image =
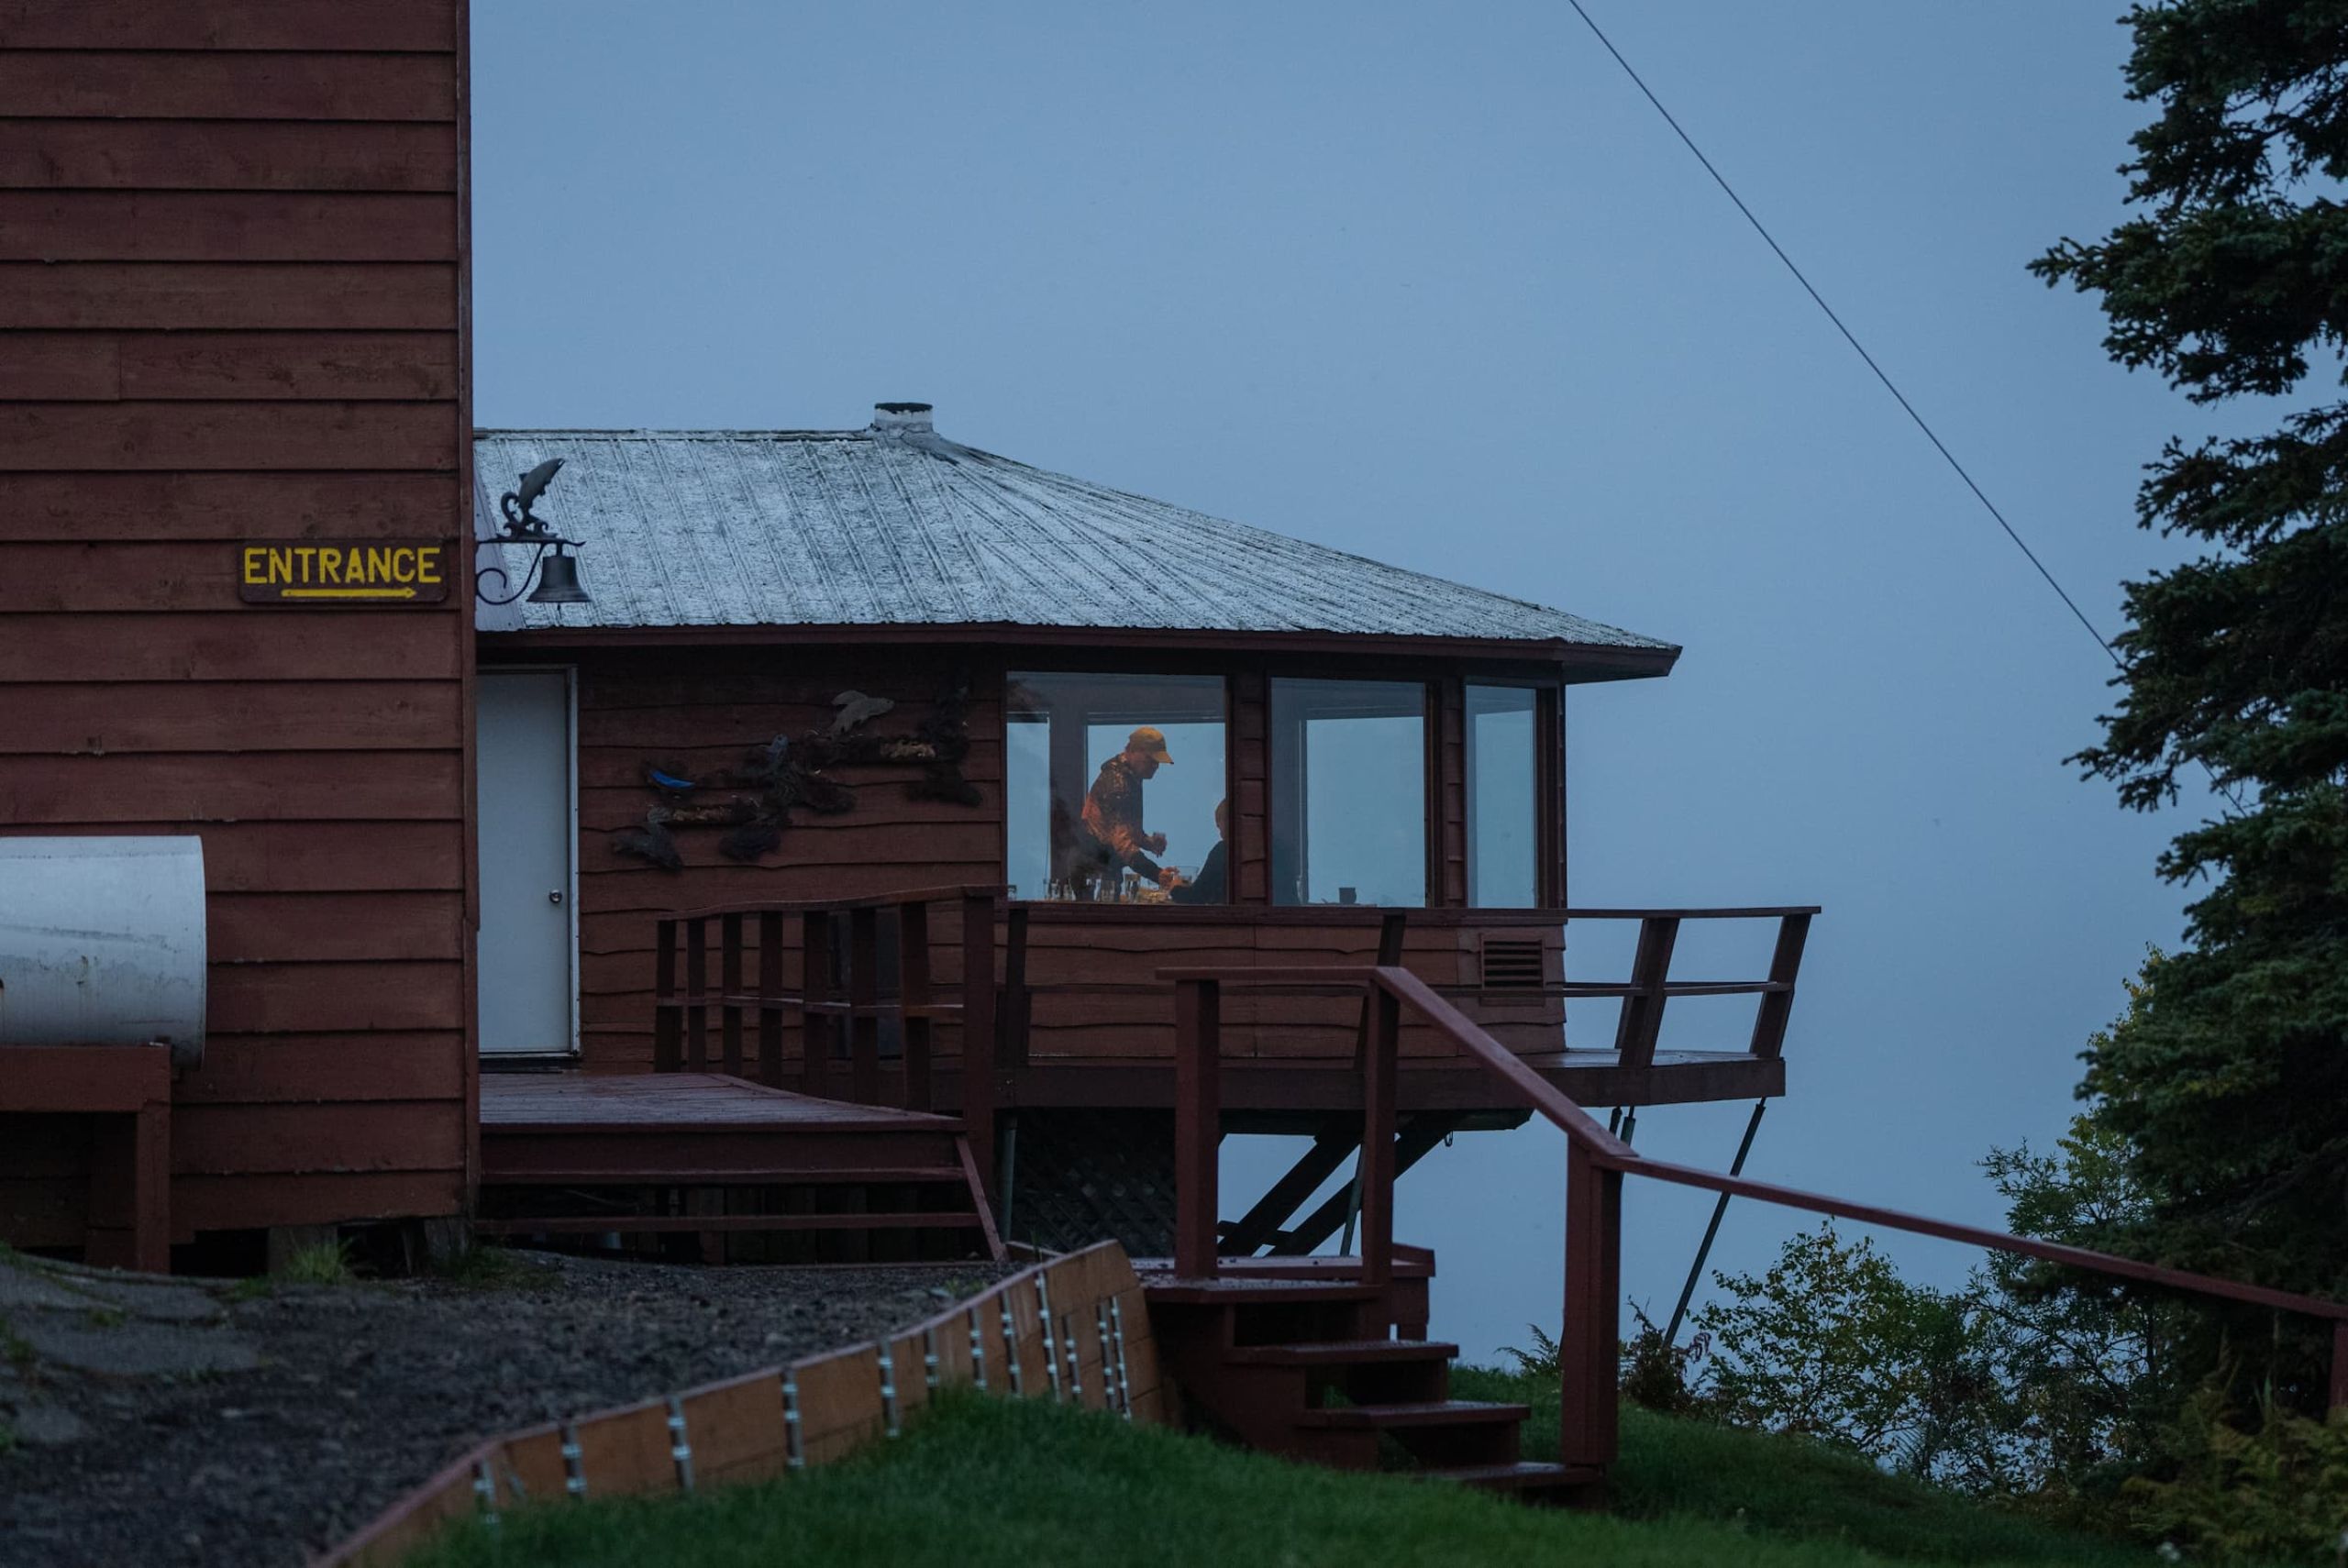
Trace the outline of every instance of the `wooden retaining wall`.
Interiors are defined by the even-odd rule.
[[[446,1523],[472,1514],[489,1518],[525,1503],[690,1490],[774,1477],[843,1457],[871,1441],[893,1436],[940,1388],[960,1386],[1122,1413],[1130,1420],[1159,1424],[1167,1419],[1167,1400],[1143,1292],[1122,1246],[1106,1242],[1023,1271],[895,1336],[492,1440],[459,1459],[320,1562],[318,1568],[393,1568]]]

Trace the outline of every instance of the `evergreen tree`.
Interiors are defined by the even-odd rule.
[[[2165,1261],[2323,1293],[2348,1292],[2348,404],[2337,400],[2348,320],[2348,0],[2172,0],[2131,10],[2130,97],[2157,106],[2157,117],[2132,138],[2129,219],[2096,243],[2064,242],[2032,264],[2043,279],[2100,295],[2115,359],[2160,372],[2197,403],[2275,399],[2275,428],[2265,436],[2169,442],[2140,488],[2140,522],[2203,545],[2196,559],[2128,585],[2120,701],[2099,744],[2077,758],[2140,811],[2172,801],[2206,769],[2235,804],[2172,841],[2161,873],[2205,888],[2188,910],[2187,945],[2149,966],[2134,1007],[2089,1050],[2083,1094],[2125,1145],[2150,1213],[2108,1241]],[[2310,1328],[2246,1313],[2221,1320],[2243,1377],[2275,1375],[2298,1403],[2320,1405],[2324,1347]]]

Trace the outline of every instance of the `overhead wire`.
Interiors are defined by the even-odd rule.
[[[1715,182],[2001,529],[2116,667],[2124,668],[2124,661],[2105,636],[1877,360],[1588,12],[1580,0],[1567,0],[1574,11]]]
[[[1890,395],[1996,524],[2117,668],[2126,671],[2126,661],[1880,364],[1834,309],[1578,0],[1567,0],[1574,12]],[[2206,759],[2198,759],[2213,788],[2237,810],[2243,809],[2238,790],[2221,779]]]

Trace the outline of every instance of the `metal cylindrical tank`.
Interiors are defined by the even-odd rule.
[[[203,1055],[206,1001],[206,933],[202,845],[195,836],[0,837],[0,1044],[127,1044],[168,1042],[176,1064],[194,1066]]]

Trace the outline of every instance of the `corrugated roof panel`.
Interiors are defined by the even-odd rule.
[[[484,536],[501,525],[494,500],[521,471],[551,456],[566,465],[538,505],[545,520],[585,544],[581,571],[593,603],[482,609],[482,629],[725,625],[980,624],[1355,634],[1667,650],[1672,645],[1557,611],[1090,483],[943,440],[921,425],[845,432],[492,431],[476,436],[478,510]]]

